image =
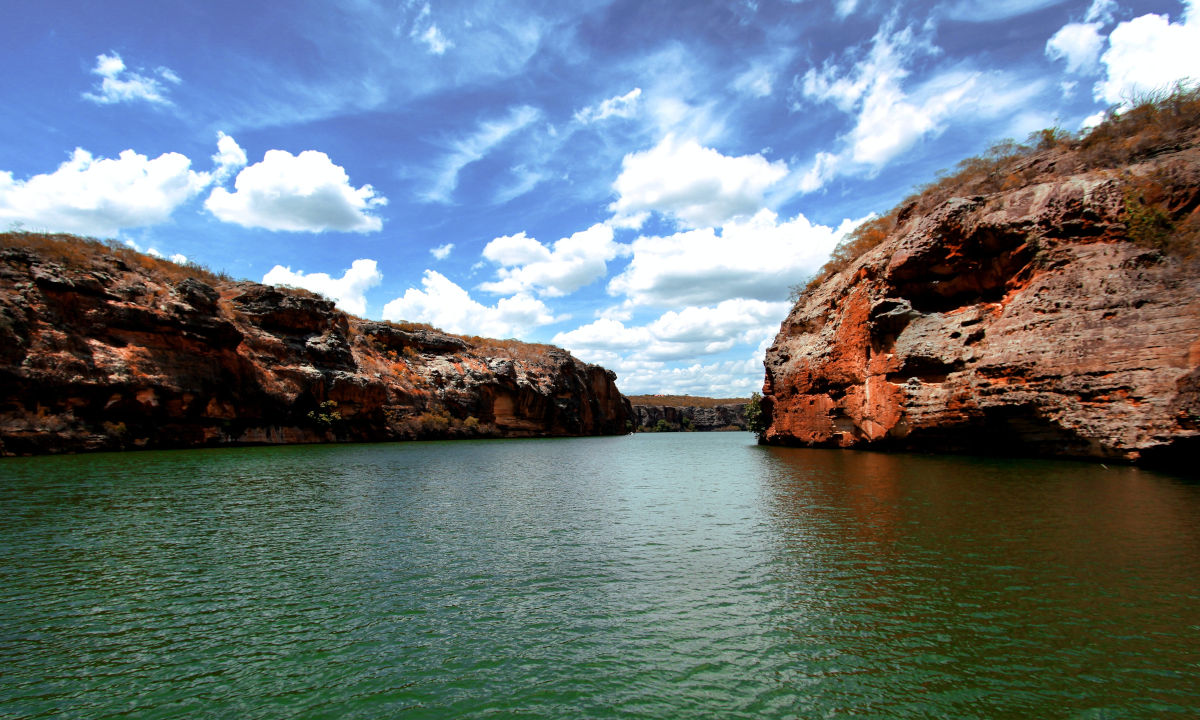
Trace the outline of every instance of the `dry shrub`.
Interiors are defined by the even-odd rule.
[[[1200,124],[1200,86],[1191,87],[1180,84],[1169,90],[1151,93],[1135,98],[1131,108],[1119,114],[1110,111],[1105,120],[1080,139],[1078,146],[1078,157],[1089,168],[1115,167],[1125,165],[1185,147],[1194,141]]]
[[[427,323],[402,321],[391,321],[385,320],[380,322],[396,330],[407,332],[424,331],[441,333],[442,331]]]
[[[490,357],[507,357],[511,359],[537,362],[545,360],[548,353],[553,350],[562,350],[552,345],[537,343],[529,343],[513,339],[498,339],[475,336],[458,335],[460,339],[464,340],[478,352]]]
[[[98,270],[115,259],[129,266],[176,283],[190,277],[211,284],[217,284],[229,281],[230,276],[222,272],[215,272],[204,266],[191,262],[180,264],[164,258],[158,258],[144,254],[114,240],[103,241],[60,233],[8,232],[0,234],[0,247],[25,249],[66,266],[82,270]]]

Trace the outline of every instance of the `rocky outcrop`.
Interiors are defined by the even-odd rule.
[[[709,431],[746,430],[745,403],[731,403],[709,406],[633,405],[637,429],[641,431]]]
[[[801,297],[766,354],[763,408],[769,425],[762,438],[768,444],[1047,455],[1123,461],[1170,461],[1196,456],[1200,434],[1200,279],[1195,258],[1182,257],[1133,237],[1135,224],[1150,216],[1165,227],[1196,228],[1200,193],[1200,151],[1195,146],[1166,152],[1126,169],[1043,176],[1040,181],[992,194],[950,198],[931,212],[901,218],[886,240]],[[1158,178],[1157,215],[1143,210],[1128,188]]]
[[[385,440],[452,437],[623,434],[633,426],[629,402],[616,390],[615,374],[550,346],[460,338],[423,326],[365,321],[336,310],[331,301],[307,292],[230,281],[92,242],[21,234],[0,236],[0,454],[20,454],[111,449],[185,447],[238,444]]]

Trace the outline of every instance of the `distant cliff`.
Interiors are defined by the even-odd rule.
[[[761,440],[770,444],[1051,455],[1105,460],[1194,462],[1200,449],[1200,275],[1200,102],[1194,94],[1114,117],[1082,140],[1046,133],[1038,146],[1001,149],[971,162],[852,236],[820,278],[804,289],[766,355],[763,409],[769,424]]]
[[[669,431],[716,431],[747,430],[745,413],[746,401],[738,399],[718,399],[702,397],[641,395],[629,397],[635,417],[636,429],[642,432]]]
[[[685,406],[680,407],[657,405],[633,405],[638,431],[708,431],[747,430],[744,414],[745,403],[737,403],[707,407]]]
[[[616,388],[614,372],[582,362],[557,347],[448,335],[427,326],[365,321],[336,310],[331,301],[307,292],[240,282],[102,244],[68,237],[17,233],[0,235],[0,454],[18,454],[113,449],[463,437],[623,434],[633,427],[630,405]]]

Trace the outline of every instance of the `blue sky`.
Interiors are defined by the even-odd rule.
[[[1055,125],[1076,130],[1137,94],[1200,74],[1200,9],[1177,1],[947,0],[943,2],[875,2],[864,0],[437,2],[433,0],[155,3],[9,2],[0,31],[5,72],[0,75],[0,226],[117,238],[141,249],[258,281],[309,287],[362,317],[429,322],[448,331],[553,343],[617,371],[623,392],[743,396],[762,385],[762,354],[786,313],[789,286],[805,281],[854,222],[887,210],[922,182],[995,141]]]

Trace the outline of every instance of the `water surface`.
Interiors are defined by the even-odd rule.
[[[657,434],[607,438],[265,448],[117,454],[0,460],[0,717],[465,718],[663,717],[1104,718],[1192,716],[1200,707],[1200,484],[1137,469],[1082,464],[763,448],[736,434]]]

